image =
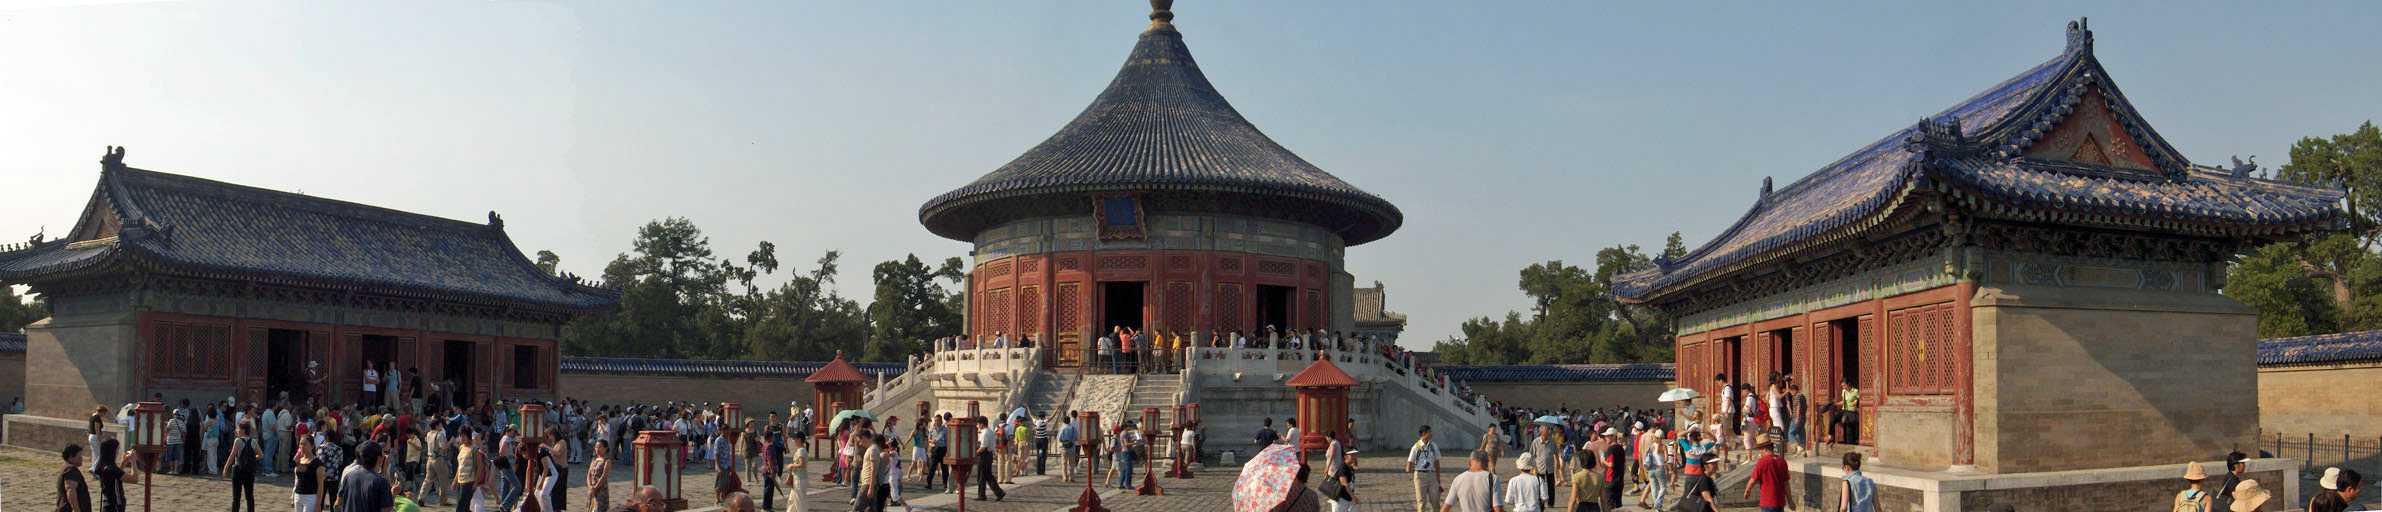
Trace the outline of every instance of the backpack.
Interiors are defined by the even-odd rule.
[[[2210,495],[2205,492],[2187,489],[2178,494],[2172,510],[2176,512],[2210,512],[2209,508]]]
[[[260,456],[257,449],[251,440],[242,439],[237,441],[237,450],[234,455],[233,466],[234,471],[245,474],[253,469],[259,461]]]

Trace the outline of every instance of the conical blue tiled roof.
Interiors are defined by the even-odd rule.
[[[1019,209],[1017,202],[1058,203],[1057,213],[1089,213],[1090,195],[1105,193],[1143,193],[1162,211],[1187,209],[1275,217],[1317,224],[1338,233],[1349,246],[1385,237],[1402,223],[1402,213],[1392,204],[1331,175],[1270,139],[1233,108],[1201,72],[1166,10],[1160,9],[1109,86],[1084,111],[1055,134],[1007,164],[969,184],[928,201],[920,209],[921,222],[939,236],[965,241],[982,229],[1023,216],[1052,213],[1051,207]]]

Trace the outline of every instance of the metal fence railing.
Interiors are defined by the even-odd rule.
[[[2301,460],[2302,499],[2318,491],[2316,483],[2326,467],[2341,467],[2354,470],[2364,476],[2367,483],[2364,490],[2370,493],[2382,488],[2374,475],[2382,475],[2382,435],[2362,436],[2346,434],[2330,435],[2301,432],[2267,432],[2261,431],[2256,451],[2260,455]]]

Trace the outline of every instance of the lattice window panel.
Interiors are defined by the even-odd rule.
[[[1057,269],[1064,271],[1077,271],[1081,270],[1081,259],[1072,257],[1067,257],[1057,259]]]
[[[1310,290],[1306,293],[1305,304],[1301,323],[1305,329],[1319,329],[1324,327],[1324,317],[1320,291]]]
[[[1296,271],[1296,265],[1292,263],[1280,261],[1266,261],[1260,260],[1257,266],[1257,272],[1261,274],[1278,275],[1294,275]]]
[[[1956,334],[1951,305],[1947,303],[1899,310],[1889,313],[1889,328],[1894,334],[1889,341],[1892,350],[1888,384],[1893,392],[1912,394],[1948,394],[1954,389],[1952,375],[1958,354],[1951,353],[1951,340]]]
[[[1062,333],[1072,334],[1081,332],[1082,320],[1080,293],[1081,287],[1080,283],[1058,283],[1053,299],[1055,303],[1056,330]],[[1071,258],[1061,262],[1073,261]]]
[[[1242,312],[1244,297],[1240,284],[1231,283],[1217,284],[1217,290],[1213,301],[1219,331],[1229,332],[1235,330],[1247,333],[1252,331],[1243,321]]]
[[[1164,329],[1178,332],[1193,329],[1193,313],[1195,309],[1193,284],[1186,282],[1171,282],[1166,285],[1163,299],[1166,310]]]
[[[1039,273],[1041,270],[1042,263],[1040,258],[1025,258],[1020,261],[1018,265],[1019,271],[1021,275],[1027,275]]]
[[[1029,333],[1041,333],[1041,326],[1043,297],[1037,286],[1027,286],[1020,289],[1017,299],[1019,304],[1018,309],[1017,328],[1020,334]]]
[[[1014,311],[1009,289],[999,289],[986,292],[985,325],[978,332],[989,335],[995,333],[1009,333],[1010,319]]]
[[[149,352],[151,356],[150,369],[154,377],[176,379],[230,379],[232,372],[232,330],[229,326],[166,322],[160,322],[156,326]]]
[[[1168,257],[1168,268],[1173,271],[1182,272],[1191,270],[1191,257],[1178,255]]]
[[[1136,255],[1125,255],[1121,256],[1109,256],[1100,258],[1098,268],[1102,270],[1136,270],[1145,269],[1148,264],[1148,256]]]
[[[1223,258],[1218,261],[1218,269],[1224,273],[1237,275],[1243,271],[1243,261],[1239,258]]]

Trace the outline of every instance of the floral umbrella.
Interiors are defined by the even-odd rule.
[[[1290,497],[1300,462],[1298,450],[1288,444],[1278,444],[1269,447],[1252,457],[1245,464],[1233,486],[1232,503],[1234,512],[1268,512]]]

